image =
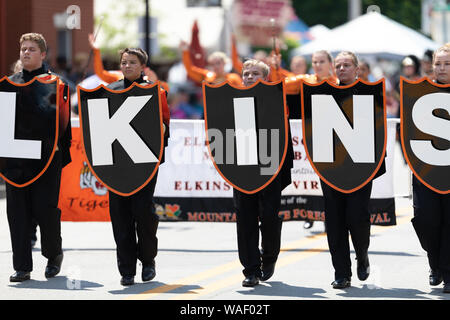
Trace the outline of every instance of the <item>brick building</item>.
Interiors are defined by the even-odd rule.
[[[23,33],[34,32],[43,34],[47,42],[48,48],[48,62],[51,66],[55,66],[57,57],[65,57],[69,66],[82,55],[88,56],[90,49],[88,41],[88,34],[93,32],[94,26],[94,0],[0,0],[0,78],[11,73],[11,67],[19,56],[19,38]],[[71,5],[75,5],[71,11],[67,14],[67,10]],[[92,70],[92,62],[89,69]]]

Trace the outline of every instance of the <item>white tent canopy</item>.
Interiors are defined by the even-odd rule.
[[[359,55],[374,55],[379,57],[395,59],[401,59],[405,56],[413,54],[421,59],[426,49],[436,50],[440,45],[419,33],[377,12],[370,12],[333,29],[327,34],[296,49],[295,54],[308,56],[319,50],[327,50],[334,54],[344,50],[354,52]]]
[[[315,40],[325,36],[328,35],[331,30],[325,26],[321,24],[317,24],[309,28],[309,31],[312,36],[313,39]]]

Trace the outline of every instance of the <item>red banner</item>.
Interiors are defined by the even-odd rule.
[[[285,26],[293,16],[293,11],[290,0],[236,0],[233,5],[232,14],[233,24],[236,36],[241,41],[245,40],[254,46],[272,47],[272,36],[279,37],[284,29]]]

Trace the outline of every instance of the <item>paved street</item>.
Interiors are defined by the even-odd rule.
[[[182,222],[161,222],[158,232],[159,242],[159,253],[157,259],[157,276],[154,281],[144,284],[140,282],[139,268],[135,286],[125,288],[120,285],[115,258],[115,248],[110,223],[82,223],[62,222],[63,245],[65,256],[62,271],[55,279],[45,280],[44,273],[46,259],[40,255],[39,241],[33,252],[34,266],[32,280],[19,284],[8,283],[8,276],[13,272],[12,267],[10,243],[3,201],[0,228],[0,299],[225,299],[336,299],[449,299],[450,295],[441,295],[441,288],[433,289],[428,286],[426,257],[416,238],[410,222],[412,212],[409,200],[399,200],[398,225],[391,227],[373,227],[370,247],[371,275],[364,283],[353,277],[352,288],[345,290],[333,290],[330,285],[333,278],[332,267],[322,223],[316,223],[312,229],[304,230],[301,222],[287,222],[283,224],[282,252],[277,263],[276,273],[268,282],[251,289],[240,286],[243,278],[237,255],[235,223]]]
[[[371,266],[371,276],[363,283],[356,278],[356,261],[353,259],[353,270],[352,287],[345,290],[335,290],[330,285],[334,277],[323,224],[317,221],[312,229],[303,230],[303,222],[291,221],[283,223],[282,238],[282,249],[274,276],[268,281],[253,288],[241,287],[243,276],[238,258],[235,223],[185,222],[161,222],[158,229],[159,251],[156,261],[157,275],[153,281],[145,284],[140,281],[140,265],[137,270],[136,285],[122,288],[116,264],[115,247],[110,223],[100,222],[62,222],[63,247],[65,256],[61,273],[56,278],[48,280],[44,277],[46,259],[41,256],[39,239],[33,252],[34,266],[31,280],[17,284],[9,283],[9,276],[13,273],[11,247],[6,216],[6,199],[0,199],[0,299],[87,300],[206,300],[253,300],[257,301],[280,300],[342,300],[346,299],[395,300],[450,300],[450,294],[442,294],[442,285],[432,289],[428,284],[428,269],[426,256],[419,243],[410,222],[413,213],[411,199],[399,196],[396,200],[397,214],[397,225],[389,227],[373,226],[369,254]],[[396,192],[407,191],[407,184],[396,185]],[[406,169],[401,167],[398,174],[404,174],[403,181],[407,175]]]

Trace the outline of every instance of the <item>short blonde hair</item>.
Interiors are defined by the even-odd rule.
[[[435,61],[435,57],[437,53],[442,52],[450,53],[450,43],[447,43],[445,44],[436,50],[433,54],[433,60],[432,58],[433,65]]]
[[[342,51],[336,56],[335,61],[338,57],[343,56],[349,56],[351,58],[354,65],[354,66],[358,67],[359,66],[359,62],[357,57],[356,54],[350,51]]]
[[[212,60],[217,58],[222,60],[224,63],[225,65],[228,61],[228,58],[226,54],[225,53],[220,51],[215,51],[217,52],[214,52],[208,56],[208,62]]]
[[[47,52],[47,46],[46,41],[42,34],[36,33],[27,33],[22,35],[19,42],[21,47],[24,41],[32,41],[36,43],[41,51],[42,52]]]
[[[270,67],[265,63],[259,60],[253,59],[249,59],[244,62],[242,70],[244,71],[246,69],[256,66],[260,68],[264,77],[266,77],[268,76],[270,71]]]

